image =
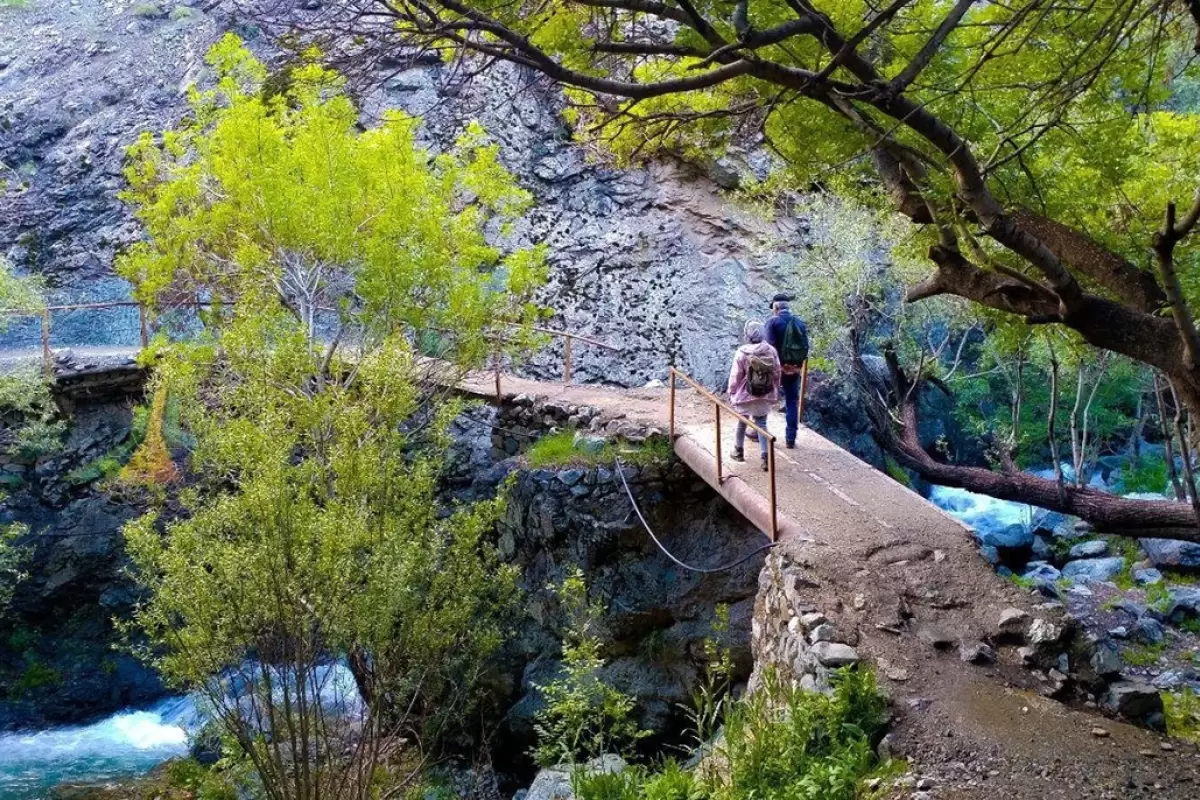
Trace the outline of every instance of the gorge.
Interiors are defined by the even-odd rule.
[[[450,164],[471,121],[529,205],[517,216],[469,214],[510,188],[492,172],[444,207],[460,226],[413,244],[406,226],[387,248],[444,255],[467,241],[501,266],[491,273],[473,261],[447,287],[437,258],[381,257],[375,245],[355,251],[359,262],[390,267],[362,298],[335,297],[342,315],[385,319],[333,359],[341,334],[308,337],[301,362],[329,348],[311,375],[288,371],[270,302],[248,314],[221,270],[294,254],[219,251],[214,273],[148,300],[146,271],[130,283],[113,268],[145,241],[148,195],[119,197],[158,154],[126,154],[140,134],[180,129],[229,66],[205,55],[231,31],[267,66],[251,97],[289,97],[312,64],[292,51],[289,34],[352,2],[0,2],[0,257],[46,283],[47,312],[0,318],[0,372],[49,360],[61,450],[0,455],[1,522],[27,525],[25,574],[0,617],[0,797],[133,797],[178,766],[216,761],[211,711],[192,686],[165,683],[161,647],[147,649],[142,614],[154,596],[151,540],[187,539],[196,496],[232,491],[244,473],[187,474],[193,458],[237,458],[269,448],[254,432],[221,441],[265,395],[303,421],[329,383],[366,372],[388,391],[346,392],[343,402],[369,419],[394,412],[421,449],[394,459],[420,480],[426,456],[439,458],[421,532],[504,495],[504,511],[484,525],[483,548],[497,557],[461,594],[513,577],[519,602],[474,682],[479,731],[446,737],[446,772],[420,791],[551,800],[536,787],[573,782],[530,757],[546,730],[547,690],[567,672],[574,626],[560,587],[577,567],[601,613],[587,631],[601,654],[592,678],[628,699],[641,737],[623,753],[645,770],[683,751],[701,775],[715,742],[697,739],[697,699],[726,651],[729,698],[766,697],[779,682],[828,699],[855,681],[877,681],[888,710],[850,737],[858,755],[851,791],[889,797],[1193,797],[1200,778],[1194,693],[1200,690],[1200,544],[1096,527],[1069,516],[926,483],[896,462],[866,406],[921,405],[920,447],[941,463],[1021,472],[1055,462],[1066,437],[1076,466],[1112,495],[1178,496],[1191,476],[1184,404],[1144,373],[1096,365],[1082,343],[1017,337],[995,319],[960,321],[956,305],[912,313],[900,288],[917,235],[818,192],[816,182],[763,201],[779,158],[760,138],[708,153],[666,146],[629,164],[582,139],[577,107],[535,68],[502,60],[478,71],[422,48],[372,51],[322,88],[353,101],[348,141],[369,143],[398,109],[414,115],[414,144]],[[732,446],[732,418],[714,432],[701,393],[677,387],[692,416],[666,409],[669,366],[719,392],[747,318],[766,317],[769,297],[786,289],[813,325],[815,350],[799,449],[777,451],[787,537],[768,543],[769,526],[726,501],[742,486],[765,501],[765,478],[726,461],[720,478],[708,466]],[[526,264],[502,260],[515,252],[545,258],[545,278],[515,305],[519,321],[586,338],[528,337],[502,357],[482,308]],[[358,710],[372,694],[373,652],[320,644],[316,680]],[[415,395],[457,408],[422,358],[457,357],[476,370],[451,382],[468,403],[448,422],[411,397],[379,363],[410,365]],[[189,382],[190,369],[212,369],[204,337],[232,322],[230,379],[222,392]],[[261,674],[298,638],[263,625],[245,656]],[[124,480],[157,432],[168,490]],[[876,353],[917,330],[911,392]],[[231,520],[205,519],[213,541],[267,526],[247,503]],[[203,400],[207,429],[179,424],[178,396]],[[369,350],[397,328],[417,331],[418,346]],[[328,477],[317,511],[335,508],[344,488]],[[321,448],[304,446],[278,458],[284,473]],[[392,286],[415,286],[394,319]],[[139,531],[133,523],[149,507],[163,516]],[[304,291],[274,286],[286,306]],[[366,478],[362,490],[403,502]],[[258,365],[296,379],[265,381]],[[298,606],[324,612],[307,591]],[[287,414],[262,414],[261,429]],[[313,229],[323,218],[311,194]],[[465,301],[455,290],[485,287]],[[21,424],[7,415],[0,435]]]

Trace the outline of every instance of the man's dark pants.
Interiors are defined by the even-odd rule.
[[[784,374],[781,378],[781,387],[783,391],[785,403],[785,410],[786,430],[785,437],[788,444],[794,443],[797,435],[798,423],[798,411],[801,374]]]

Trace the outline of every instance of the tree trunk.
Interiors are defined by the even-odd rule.
[[[997,498],[1029,504],[1080,517],[1100,529],[1117,531],[1133,537],[1151,535],[1200,543],[1200,533],[1196,526],[1196,514],[1188,504],[1167,500],[1142,500],[1126,498],[1087,486],[1075,486],[1013,470],[998,472],[979,467],[945,464],[934,459],[921,445],[919,438],[918,390],[912,391],[912,381],[902,372],[894,352],[889,350],[885,354],[892,376],[891,399],[895,406],[892,410],[871,399],[870,380],[856,351],[854,368],[875,437],[880,446],[903,466],[913,470],[932,483],[965,489]]]

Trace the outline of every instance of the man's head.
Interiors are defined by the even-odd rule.
[[[771,308],[774,313],[777,314],[789,308],[789,303],[792,298],[788,294],[778,293],[771,299]]]

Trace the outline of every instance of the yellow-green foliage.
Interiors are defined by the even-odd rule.
[[[1168,733],[1172,736],[1195,742],[1200,745],[1200,700],[1192,689],[1186,687],[1178,692],[1163,693],[1164,708]]]
[[[662,438],[653,438],[638,444],[608,441],[597,451],[589,451],[575,445],[576,432],[570,428],[538,438],[525,453],[530,466],[541,468],[572,465],[614,465],[618,457],[624,464],[637,465],[665,462],[672,458],[673,452],[669,442]]]
[[[535,686],[543,696],[545,708],[537,714],[535,725],[539,740],[535,755],[541,766],[583,763],[592,758],[609,753],[627,754],[637,741],[650,733],[639,729],[633,717],[634,700],[604,680],[600,673],[604,663],[597,627],[603,610],[597,601],[589,601],[582,572],[577,567],[555,590],[567,620],[564,636],[562,674],[551,683]]]
[[[229,301],[272,305],[282,300],[312,329],[312,313],[351,301],[361,304],[357,324],[379,324],[381,336],[402,325],[417,329],[444,328],[455,334],[452,356],[459,362],[479,363],[493,346],[488,338],[469,334],[498,320],[525,322],[538,316],[530,294],[544,280],[543,249],[538,247],[503,253],[485,240],[484,227],[493,222],[505,227],[530,205],[531,198],[499,163],[497,150],[477,123],[469,125],[455,146],[435,157],[415,145],[416,120],[397,111],[387,112],[378,126],[359,131],[358,113],[339,75],[321,66],[316,52],[268,86],[267,70],[230,34],[211,50],[207,59],[218,75],[215,89],[190,93],[192,115],[184,124],[157,137],[145,133],[130,150],[123,199],[132,204],[149,237],[120,258],[116,269],[136,284],[136,297],[152,304],[211,294]]]
[[[155,388],[143,438],[128,464],[121,470],[120,477],[123,482],[134,485],[165,484],[173,482],[178,478],[178,472],[167,447],[164,429],[169,390],[165,382],[160,381]]]

